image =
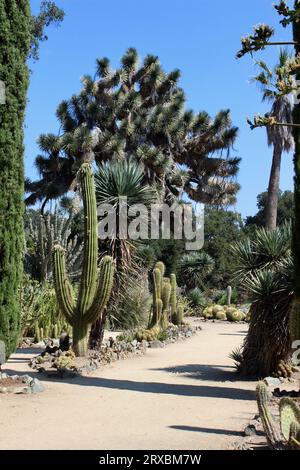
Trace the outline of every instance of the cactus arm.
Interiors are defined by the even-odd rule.
[[[276,425],[269,409],[268,402],[268,390],[266,385],[264,382],[260,381],[257,386],[256,391],[257,403],[260,416],[262,421],[263,427],[265,431],[268,444],[274,449],[282,449],[281,437],[276,427]]]
[[[231,305],[232,291],[232,287],[230,286],[228,286],[226,290],[226,301],[227,305]]]
[[[71,286],[67,278],[65,267],[65,258],[64,251],[62,247],[58,245],[54,246],[53,257],[54,281],[54,285],[59,307],[69,323],[72,324],[74,323],[75,315],[75,304],[74,297]]]
[[[161,298],[163,302],[163,310],[165,311],[169,311],[170,305],[171,287],[170,280],[165,278],[163,282],[162,292],[161,294]]]
[[[95,296],[92,304],[88,311],[84,317],[85,321],[89,323],[94,323],[101,315],[109,299],[113,285],[114,271],[114,266],[112,257],[106,256],[102,258],[99,271],[98,284]]]
[[[300,410],[294,401],[287,397],[285,397],[280,400],[279,406],[280,418],[281,427],[281,431],[285,439],[288,441],[290,437],[291,426],[292,422],[296,422],[300,427]]]
[[[170,275],[171,291],[170,303],[171,309],[171,317],[172,319],[175,318],[176,314],[177,306],[177,294],[176,289],[177,291],[177,284],[176,277],[175,273]]]
[[[81,315],[88,310],[92,303],[92,300],[96,290],[97,270],[97,264],[98,244],[97,235],[97,222],[96,201],[94,180],[92,170],[90,164],[83,164],[79,172],[81,184],[85,218],[84,223],[84,240],[83,263],[83,267],[79,290],[77,308]]]

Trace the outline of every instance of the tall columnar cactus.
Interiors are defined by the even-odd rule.
[[[177,305],[177,282],[175,273],[170,275],[171,291],[170,305],[171,309],[171,318],[174,323],[174,318],[176,317]]]
[[[282,449],[286,446],[292,448],[300,448],[300,410],[292,399],[286,397],[281,399],[279,405],[281,434],[277,427],[268,405],[268,390],[266,384],[262,381],[258,383],[256,390],[258,408],[268,443],[273,449]]]
[[[170,308],[171,286],[169,278],[164,277],[165,271],[165,266],[163,262],[156,262],[153,272],[153,299],[152,308],[153,314],[150,322],[150,326],[159,325],[163,328],[166,328],[168,323],[168,316]]]
[[[163,311],[160,322],[163,329],[167,328],[169,323],[170,305],[171,290],[171,286],[169,278],[165,278],[163,279],[162,288],[162,293],[161,298],[163,305]]]
[[[226,290],[226,301],[227,305],[231,305],[232,289],[231,285],[230,287],[229,285]]]
[[[109,299],[113,282],[113,261],[111,257],[107,256],[102,258],[97,283],[97,259],[98,255],[97,238],[97,220],[95,190],[93,173],[90,164],[83,164],[79,172],[79,177],[81,185],[85,219],[84,228],[84,237],[83,266],[78,296],[76,300],[72,288],[67,277],[65,266],[65,256],[64,249],[59,245],[55,245],[53,252],[53,263],[55,288],[58,301],[62,313],[73,328],[73,347],[74,351],[77,356],[84,356],[87,352],[87,338],[89,326],[100,317]]]
[[[53,214],[40,215],[37,225],[30,219],[29,232],[29,237],[34,242],[35,250],[34,254],[27,255],[29,263],[34,263],[38,268],[40,279],[43,282],[52,278],[52,255],[55,242],[66,250],[66,263],[69,274],[75,275],[80,265],[82,256],[82,246],[79,242],[77,236],[70,238],[71,232],[71,225],[74,218],[74,210],[70,212],[69,217],[65,218],[59,215],[57,208]]]

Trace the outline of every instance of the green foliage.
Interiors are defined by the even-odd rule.
[[[202,309],[206,307],[208,302],[208,301],[204,293],[197,287],[188,292],[188,298],[190,301],[193,308],[198,309],[198,308]]]
[[[73,348],[77,356],[84,356],[87,352],[87,339],[88,327],[100,317],[109,299],[113,283],[113,262],[111,257],[107,256],[103,257],[100,264],[98,279],[97,278],[97,263],[98,255],[97,232],[97,223],[96,202],[94,180],[92,170],[90,164],[83,164],[80,170],[79,175],[81,185],[85,216],[84,239],[83,268],[77,299],[75,300],[73,291],[66,274],[64,249],[59,245],[54,246],[53,256],[54,278],[55,287],[58,303],[62,312],[66,319],[73,326]]]
[[[135,161],[120,161],[98,166],[98,170],[95,175],[96,197],[97,207],[103,204],[110,204],[113,208],[117,218],[121,210],[128,209],[136,204],[142,204],[148,209],[152,203],[157,202],[157,191],[152,187],[144,183],[144,176],[142,167],[138,165]],[[136,250],[136,244],[139,240],[126,239],[120,232],[120,227],[116,224],[117,229],[115,233],[111,233],[107,244],[103,243],[104,250],[112,256],[116,263],[116,267],[117,275],[121,272],[129,269],[133,263],[132,257]],[[148,228],[148,216],[139,215],[139,221],[142,226],[139,230],[143,230],[143,226]],[[134,217],[127,216],[127,223],[129,228]]]
[[[205,282],[206,278],[211,272],[213,268],[214,264],[213,260],[207,253],[203,252],[198,253],[194,252],[196,253],[185,254],[181,261],[179,274],[180,284],[181,286],[185,286],[186,291],[194,288],[198,286],[205,287]]]
[[[28,275],[24,273],[21,291],[21,332],[22,336],[34,336],[38,342],[39,341],[48,337],[57,338],[62,331],[70,331],[70,328],[60,313],[59,310],[56,299],[55,291],[52,285],[48,283],[40,283],[32,278]]]
[[[228,248],[231,244],[243,238],[244,237],[242,220],[240,214],[222,209],[218,209],[205,207],[205,234],[203,250],[214,260],[214,268],[206,280],[207,286],[220,288],[220,286],[224,287],[230,283],[234,260]]]
[[[77,235],[71,237],[71,233],[74,216],[72,211],[66,219],[56,207],[54,214],[38,215],[31,213],[26,218],[28,226],[26,232],[26,245],[25,270],[42,282],[52,279],[53,272],[52,261],[52,254],[55,242],[59,244],[66,250],[66,260],[68,272],[73,278],[76,274],[80,266],[82,258],[82,245],[79,241]]]
[[[110,328],[123,330],[146,326],[149,319],[149,312],[151,305],[151,295],[149,289],[147,272],[140,270],[131,272],[121,276],[120,285],[117,294],[113,292],[107,307],[107,320]]]
[[[43,0],[40,6],[40,12],[35,16],[31,16],[31,40],[30,57],[36,60],[40,59],[39,58],[39,46],[40,42],[48,40],[48,36],[46,35],[45,30],[47,28],[52,24],[59,26],[63,20],[65,15],[63,10],[57,6],[53,1]]]
[[[276,371],[280,362],[286,360],[290,352],[289,317],[292,309],[293,293],[293,266],[291,254],[291,225],[286,225],[271,231],[261,229],[257,230],[252,240],[248,239],[233,246],[232,255],[236,262],[236,279],[247,293],[251,301],[249,330],[241,351],[241,361],[237,369],[245,375],[262,377],[270,375]]]
[[[281,450],[285,448],[294,449],[300,449],[300,410],[294,401],[287,397],[282,398],[279,403],[279,412],[281,432],[278,428],[269,408],[268,388],[264,382],[259,382],[256,389],[257,403],[259,412],[268,443],[270,447],[276,450]]]
[[[185,110],[185,95],[179,85],[180,72],[175,70],[168,73],[164,71],[157,56],[147,55],[140,66],[136,49],[129,48],[121,59],[120,69],[113,70],[107,58],[98,59],[95,77],[87,75],[82,79],[82,88],[81,93],[60,104],[57,111],[61,132],[59,136],[47,134],[40,137],[40,147],[45,156],[39,156],[36,161],[42,179],[32,182],[28,181],[26,186],[30,194],[27,200],[28,204],[59,197],[68,191],[74,180],[78,168],[83,161],[91,161],[95,159],[97,163],[133,159],[143,167],[145,181],[160,188],[161,198],[170,201],[178,197],[183,189],[193,200],[216,204],[226,204],[234,202],[236,193],[239,187],[233,177],[237,174],[240,158],[228,156],[237,136],[237,129],[232,124],[229,110],[221,110],[213,120],[206,112],[195,113]],[[221,151],[226,149],[226,157],[222,157]]]
[[[26,103],[26,95],[28,84],[28,70],[26,62],[30,44],[30,11],[29,0],[1,0],[0,5],[0,80],[5,83],[6,100],[5,104],[0,105],[0,192],[0,279],[0,340],[4,341],[6,348],[6,356],[9,357],[14,350],[18,341],[20,332],[20,306],[18,293],[22,276],[22,263],[24,244],[23,221],[23,195],[24,187],[23,152],[23,126]]]
[[[279,192],[278,200],[277,221],[277,225],[282,225],[294,219],[294,196],[292,191]],[[257,204],[258,212],[253,216],[249,216],[246,218],[245,225],[246,232],[251,236],[251,234],[255,228],[260,227],[264,227],[266,224],[266,212],[268,192],[264,192],[257,195]]]

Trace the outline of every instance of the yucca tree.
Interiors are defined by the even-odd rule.
[[[106,163],[98,166],[98,170],[95,175],[96,197],[98,209],[101,205],[110,204],[115,215],[116,225],[114,232],[110,234],[109,245],[107,248],[111,256],[115,259],[117,272],[125,271],[130,267],[134,248],[134,241],[129,239],[125,233],[126,238],[120,234],[121,228],[119,224],[119,219],[120,211],[125,209],[127,211],[131,207],[137,204],[143,204],[148,210],[151,204],[157,202],[158,194],[155,188],[144,183],[144,175],[142,167],[138,165],[135,161],[119,161],[112,163]],[[126,217],[126,224],[130,224],[132,217]],[[141,221],[148,226],[148,219]]]
[[[205,288],[205,279],[208,274],[210,274],[213,269],[214,265],[214,261],[208,254],[204,252],[198,253],[192,253],[184,255],[181,261],[179,271],[179,280],[180,284],[185,286],[186,290],[190,290],[197,287]]]
[[[259,377],[264,377],[276,372],[279,362],[287,360],[291,350],[291,345],[289,327],[289,320],[293,299],[293,264],[291,252],[291,241],[292,237],[291,224],[278,227],[271,231],[263,228],[256,231],[254,237],[236,243],[232,248],[232,254],[236,260],[235,281],[239,282],[241,287],[248,295],[251,302],[249,329],[241,351],[233,353],[232,357],[236,360],[238,369],[243,375]]]
[[[184,190],[195,200],[210,203],[227,203],[233,201],[238,188],[234,178],[238,170],[239,159],[227,156],[237,136],[237,128],[232,126],[229,110],[222,111],[213,119],[205,112],[196,113],[185,110],[185,95],[178,83],[180,76],[179,70],[164,72],[157,56],[147,55],[140,65],[137,51],[133,48],[129,48],[121,59],[121,66],[116,70],[112,69],[108,58],[98,59],[95,77],[85,76],[82,80],[82,89],[79,94],[60,104],[57,111],[61,132],[54,144],[45,148],[46,154],[36,160],[41,178],[34,182],[27,182],[27,190],[30,194],[27,200],[28,205],[50,197],[48,181],[51,182],[50,190],[57,186],[57,194],[69,189],[86,152],[82,147],[82,136],[89,137],[88,131],[94,134],[93,152],[89,154],[98,163],[134,159],[142,166],[146,183],[160,185],[164,199],[172,200]],[[228,151],[225,156],[220,155],[223,150]],[[47,140],[47,136],[43,136],[42,140]]]
[[[127,210],[137,204],[142,204],[149,209],[151,204],[157,202],[158,195],[155,187],[145,184],[143,168],[134,161],[121,160],[111,163],[107,162],[99,165],[95,176],[96,198],[98,210],[102,204],[111,206],[111,213],[115,218],[116,224],[112,232],[108,232],[108,239],[100,241],[100,248],[103,252],[112,256],[115,261],[116,268],[115,283],[110,304],[113,308],[105,311],[106,316],[108,310],[113,310],[116,304],[120,308],[120,300],[128,295],[128,291],[129,285],[136,283],[139,278],[139,267],[135,258],[135,254],[138,240],[131,240],[126,233],[121,233],[122,229],[119,223],[120,210]],[[103,327],[105,323],[102,317],[102,321],[96,321],[91,330],[89,344],[92,349],[97,349],[101,344],[104,331]],[[140,222],[145,224],[148,228],[148,218],[147,215],[144,219],[140,218]],[[128,216],[126,219],[127,226],[131,223],[132,217]]]
[[[272,104],[270,115],[274,117],[278,122],[291,124],[293,120],[292,117],[292,103],[289,95],[286,94],[286,89],[291,86],[292,77],[289,69],[289,65],[294,58],[287,50],[281,49],[279,56],[279,62],[276,66],[273,71],[262,61],[256,61],[261,70],[259,74],[252,79],[261,85],[263,96],[263,101],[267,101]],[[273,230],[277,225],[277,212],[280,181],[280,173],[282,153],[291,151],[294,147],[294,141],[291,126],[267,126],[267,133],[268,145],[273,147],[273,156],[268,188],[268,198],[266,212],[266,229]]]

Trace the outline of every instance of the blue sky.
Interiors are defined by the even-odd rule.
[[[158,55],[166,72],[178,67],[182,73],[181,85],[185,91],[188,100],[187,107],[196,111],[205,110],[213,115],[221,109],[231,108],[233,123],[240,128],[239,135],[235,148],[242,161],[238,180],[242,187],[234,210],[241,212],[244,217],[256,212],[256,195],[267,188],[272,152],[267,146],[265,129],[250,131],[245,118],[268,110],[268,105],[262,104],[260,90],[248,80],[255,73],[254,60],[250,56],[236,61],[235,54],[239,48],[241,36],[251,31],[253,24],[264,22],[277,27],[277,39],[290,40],[291,34],[290,29],[284,30],[278,23],[278,16],[272,7],[273,0],[126,0],[116,0],[109,2],[101,0],[56,0],[57,4],[65,9],[66,17],[60,28],[48,28],[49,40],[41,45],[40,60],[31,66],[32,71],[25,132],[25,167],[27,176],[36,177],[34,159],[38,151],[36,139],[43,132],[58,132],[58,124],[55,115],[56,108],[60,101],[79,91],[81,75],[94,73],[96,57],[108,56],[114,66],[118,66],[120,57],[128,47],[136,47],[142,57],[149,53]],[[282,166],[281,189],[292,189],[292,155],[284,155]],[[272,47],[256,56],[264,59],[271,65],[276,63],[279,48]],[[40,0],[31,0],[32,10],[36,11]]]

